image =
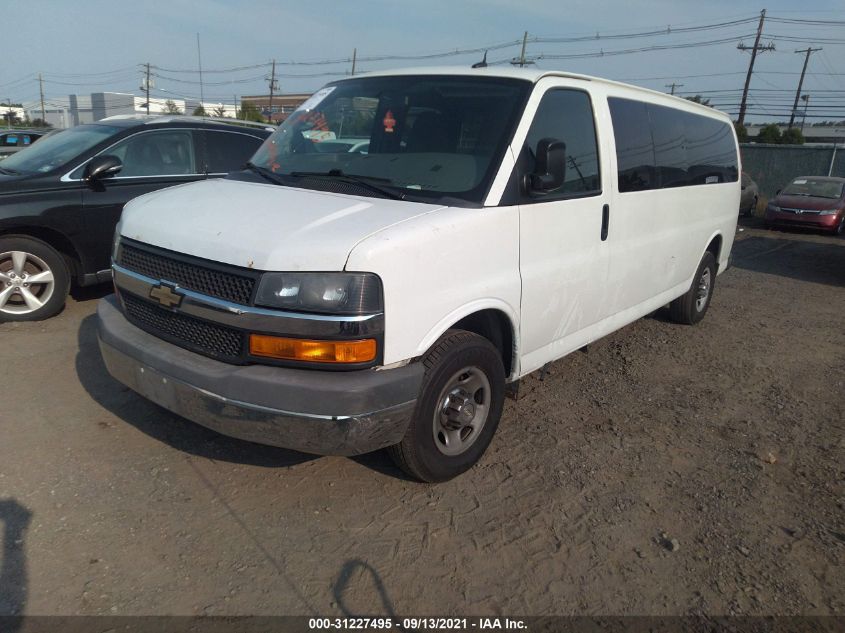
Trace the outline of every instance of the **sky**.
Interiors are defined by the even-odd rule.
[[[824,49],[811,55],[803,92],[810,94],[808,121],[845,118],[845,4],[840,0],[746,2],[742,0],[417,0],[325,0],[321,2],[186,0],[130,2],[123,0],[27,0],[25,18],[15,20],[15,29],[3,31],[4,62],[0,71],[0,101],[30,102],[39,99],[38,72],[43,74],[46,100],[101,91],[140,93],[141,63],[154,65],[154,97],[197,98],[200,94],[197,41],[200,37],[205,102],[233,102],[237,95],[266,94],[270,60],[276,59],[281,93],[309,92],[350,72],[352,51],[357,47],[357,71],[428,65],[468,65],[482,58],[477,52],[439,59],[367,61],[366,57],[428,54],[514,43],[512,47],[489,51],[488,60],[501,63],[519,55],[523,32],[529,32],[527,55],[541,69],[565,70],[625,81],[664,91],[675,81],[679,95],[702,94],[727,112],[736,112],[750,54],[736,49],[739,42],[752,46],[761,8],[770,18],[843,22],[837,25],[766,21],[763,43],[773,42],[776,50],[758,54],[749,101],[752,121],[783,119],[791,108],[804,56],[793,51],[811,46]],[[596,57],[555,59],[550,56],[607,53],[654,46],[709,42],[726,40],[717,44]],[[680,28],[717,24],[748,18],[746,22],[700,31],[676,32]],[[533,38],[567,38],[593,35],[591,40],[575,42],[536,42]],[[646,37],[606,38],[658,30],[664,32]],[[344,60],[334,64],[300,65],[321,60]],[[237,72],[213,72],[245,67]]]

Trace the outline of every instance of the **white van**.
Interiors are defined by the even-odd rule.
[[[113,268],[116,294],[99,305],[101,350],[109,370],[119,381],[173,412],[230,436],[317,454],[353,455],[388,447],[400,467],[425,482],[447,480],[470,468],[483,455],[498,425],[508,384],[669,303],[675,320],[693,325],[706,314],[717,276],[728,267],[740,196],[738,147],[730,119],[714,109],[636,87],[574,74],[505,68],[432,68],[370,74],[333,82],[316,93],[263,144],[246,169],[225,179],[178,186],[138,198],[127,205],[115,237]]]

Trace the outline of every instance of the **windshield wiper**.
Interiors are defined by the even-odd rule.
[[[4,168],[0,165],[0,173],[8,175],[20,175],[21,172],[18,171],[13,169]]]
[[[265,168],[259,166],[251,162],[247,162],[245,166],[252,171],[258,174],[270,182],[280,185],[284,185],[288,184],[283,178],[283,177]]]
[[[351,174],[347,174],[339,169],[333,169],[326,172],[295,171],[290,173],[289,176],[300,177],[319,177],[339,180],[345,182],[356,184],[391,199],[400,200],[405,199],[405,194],[394,192],[375,183],[378,182],[383,182],[387,184],[393,182],[389,179]]]

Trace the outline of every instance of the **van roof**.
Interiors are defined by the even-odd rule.
[[[525,80],[534,83],[545,77],[561,77],[615,86],[639,93],[646,97],[657,97],[663,100],[676,101],[688,108],[696,109],[712,115],[716,114],[728,119],[730,118],[727,114],[714,108],[661,92],[626,83],[583,74],[554,70],[546,70],[535,68],[519,68],[511,66],[488,66],[480,68],[474,68],[468,66],[439,66],[403,68],[381,71],[366,72],[354,77],[395,76],[400,75],[438,75],[499,77]],[[337,80],[344,81],[352,78]]]

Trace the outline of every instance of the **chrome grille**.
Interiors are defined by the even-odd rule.
[[[157,280],[165,280],[190,290],[243,305],[249,305],[256,281],[256,277],[218,270],[208,265],[202,260],[191,258],[174,258],[163,252],[140,248],[124,241],[121,245],[117,263],[127,269]]]
[[[232,362],[242,362],[242,355],[244,347],[244,337],[241,331],[191,317],[166,309],[123,291],[121,298],[125,307],[125,313],[128,320],[142,329],[180,346],[217,359]]]

